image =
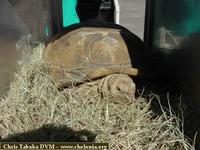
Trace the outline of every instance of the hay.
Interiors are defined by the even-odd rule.
[[[155,117],[155,114],[150,109],[151,103],[147,103],[144,99],[140,97],[131,104],[127,105],[117,104],[110,101],[106,98],[102,99],[101,95],[97,94],[92,96],[85,97],[82,99],[77,96],[75,92],[71,92],[67,97],[58,91],[47,72],[48,68],[42,59],[42,55],[45,47],[41,45],[34,49],[31,56],[26,58],[26,60],[20,67],[19,72],[15,75],[15,79],[11,86],[7,97],[0,100],[0,134],[3,138],[10,134],[32,130],[41,127],[42,125],[52,123],[58,125],[66,125],[76,130],[82,129],[86,129],[97,134],[96,142],[108,142],[111,150],[141,150],[145,149],[152,150],[191,150],[192,147],[185,138],[179,128],[179,121],[175,116],[171,115],[167,116],[164,110],[162,115]]]

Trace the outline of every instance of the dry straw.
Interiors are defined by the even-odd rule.
[[[102,98],[100,94],[92,95],[83,98],[77,97],[76,92],[69,93],[67,97],[57,90],[56,86],[52,82],[51,77],[47,74],[48,68],[42,58],[43,53],[45,49],[44,45],[41,45],[34,49],[31,55],[27,57],[23,64],[20,67],[19,72],[15,76],[15,81],[11,84],[8,96],[0,100],[0,136],[5,137],[10,134],[27,131],[38,128],[45,124],[52,123],[59,125],[66,125],[76,130],[82,129],[86,129],[95,133],[97,133],[96,142],[108,142],[111,150],[191,150],[192,147],[185,138],[179,128],[179,120],[172,114],[168,116],[165,112],[159,116],[155,117],[155,115],[150,109],[151,102],[147,103],[144,99],[140,97],[131,104],[127,105],[117,104],[112,102],[107,98]]]

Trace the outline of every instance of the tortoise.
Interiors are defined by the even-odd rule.
[[[50,67],[49,72],[54,78],[55,83],[59,86],[62,87],[68,86],[70,82],[66,79],[70,78],[78,83],[84,83],[85,81],[89,81],[105,77],[105,76],[113,74],[125,74],[131,76],[138,76],[138,69],[132,66],[132,58],[130,58],[129,52],[126,44],[122,36],[121,37],[120,29],[113,28],[95,27],[81,27],[67,33],[59,38],[48,44],[46,50],[44,54],[44,58]]]

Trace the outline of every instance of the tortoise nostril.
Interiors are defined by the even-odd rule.
[[[121,89],[118,85],[117,87],[117,91],[121,91]]]

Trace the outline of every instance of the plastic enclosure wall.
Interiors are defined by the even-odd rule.
[[[189,38],[195,34],[199,34],[200,30],[200,2],[196,0],[189,0],[191,1],[185,0],[146,0],[146,6],[145,29],[145,33],[144,40],[146,44],[150,47],[164,49],[175,49],[180,47],[185,39]]]
[[[32,34],[34,40],[37,41],[43,41],[47,40],[51,37],[52,33],[52,0],[41,0],[43,1],[37,0],[30,0],[26,1],[22,0],[8,0],[5,7],[7,8],[7,12],[6,14],[7,18],[4,22],[9,24],[6,25],[12,27],[18,30],[24,34]],[[8,22],[9,18],[12,21]],[[0,21],[3,22],[3,20]]]

